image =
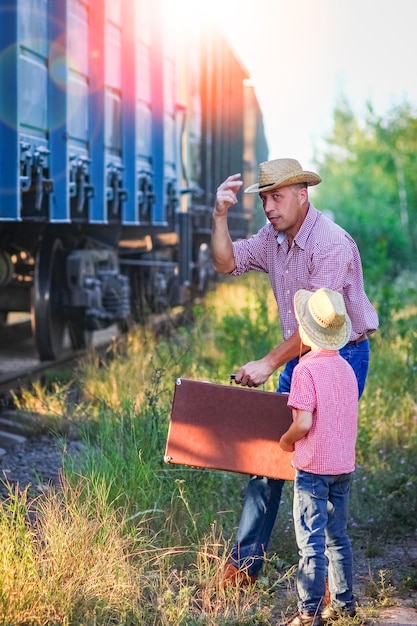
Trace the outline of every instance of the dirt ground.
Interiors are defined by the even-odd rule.
[[[369,621],[379,626],[417,626],[417,536],[402,541],[398,544],[385,545],[380,554],[372,558],[365,557],[361,550],[355,549],[355,567],[356,593],[360,603],[365,605],[376,599],[387,606],[378,607],[377,616]]]
[[[415,608],[404,606],[400,605],[385,609],[375,623],[384,626],[413,626],[417,624],[417,612]]]
[[[376,555],[369,557],[366,550],[354,545],[354,591],[358,604],[357,616],[353,619],[339,621],[342,626],[352,625],[359,626],[417,626],[417,534],[394,544],[386,544],[381,546]],[[275,594],[276,602],[273,612],[271,623],[282,623],[290,605],[296,609],[297,597],[295,586],[295,578],[283,594],[282,589]]]

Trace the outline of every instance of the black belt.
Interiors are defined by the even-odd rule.
[[[364,341],[368,338],[367,333],[364,333],[361,335],[355,340],[349,342],[345,345],[356,345]]]

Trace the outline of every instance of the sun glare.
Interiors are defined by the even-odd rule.
[[[164,8],[171,24],[177,29],[183,30],[187,30],[194,27],[204,27],[205,22],[209,22],[214,21],[227,35],[227,29],[234,29],[233,17],[234,11],[239,11],[239,2],[235,0],[211,0],[207,3],[194,0],[164,0]]]

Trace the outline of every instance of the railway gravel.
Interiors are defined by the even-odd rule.
[[[4,431],[0,431],[0,497],[7,497],[10,488],[23,490],[28,486],[34,493],[44,491],[51,486],[59,486],[59,477],[62,466],[64,455],[70,455],[75,458],[82,448],[82,441],[65,441],[65,451],[63,442],[56,437],[48,434],[43,434],[29,437]]]

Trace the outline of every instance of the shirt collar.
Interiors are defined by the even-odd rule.
[[[319,216],[319,211],[315,209],[313,205],[310,203],[306,216],[298,232],[294,237],[294,241],[299,248],[304,249],[312,229],[316,222]]]
[[[304,249],[311,231],[319,215],[319,211],[315,209],[313,205],[310,203],[306,216],[298,232],[294,238],[294,243],[296,243],[299,248]],[[280,245],[285,241],[286,237],[285,231],[281,231],[276,235],[276,239],[279,245]]]

